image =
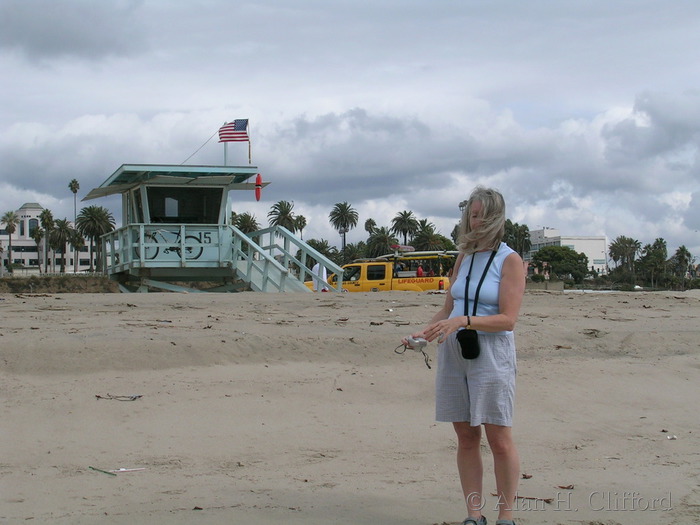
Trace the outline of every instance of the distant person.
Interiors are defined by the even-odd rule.
[[[501,194],[495,190],[478,187],[470,195],[461,219],[459,253],[454,269],[454,279],[446,295],[444,306],[434,315],[425,328],[411,336],[439,341],[436,377],[436,421],[452,422],[457,438],[457,466],[468,516],[461,525],[486,525],[486,519],[481,512],[487,505],[483,492],[483,472],[481,448],[482,425],[492,453],[496,483],[497,525],[515,525],[512,517],[520,473],[519,457],[512,435],[516,369],[516,350],[513,331],[518,317],[525,287],[522,258],[502,241],[505,224],[505,203]],[[476,347],[474,339],[478,341],[478,352],[470,352]]]
[[[424,275],[424,271],[421,264],[417,268],[416,272],[416,276],[419,277],[423,277]]]
[[[314,279],[314,292],[324,292],[328,290],[327,284],[327,272],[326,267],[321,265],[317,262],[312,269],[312,274],[318,277],[318,279]]]

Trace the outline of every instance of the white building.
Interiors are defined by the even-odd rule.
[[[545,228],[538,230],[532,230],[529,232],[530,236],[531,246],[530,252],[526,254],[524,258],[525,262],[531,261],[534,254],[540,249],[547,246],[561,246],[570,248],[578,253],[582,253],[586,255],[588,259],[588,267],[596,272],[600,275],[606,275],[608,271],[607,257],[608,249],[607,236],[561,236],[558,229],[550,228]]]
[[[22,265],[25,270],[30,273],[39,273],[39,265],[41,261],[42,272],[45,265],[44,258],[45,236],[38,246],[31,236],[34,230],[40,226],[40,215],[44,209],[39,203],[26,203],[16,211],[19,221],[15,231],[12,235],[12,263]],[[9,251],[9,235],[4,228],[5,224],[0,224],[0,245],[3,250],[0,255],[4,267],[8,265]],[[85,271],[90,269],[89,248],[89,241],[86,241],[86,246],[81,249],[79,254],[78,271]],[[49,262],[49,272],[60,271],[61,263],[61,253],[55,253],[49,248],[48,252]],[[65,257],[65,271],[69,273],[75,272],[75,254],[71,246],[67,245]]]

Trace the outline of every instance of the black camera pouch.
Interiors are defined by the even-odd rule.
[[[478,335],[477,331],[472,329],[463,329],[458,331],[456,336],[461,348],[461,353],[464,359],[476,359],[480,354],[480,349]]]

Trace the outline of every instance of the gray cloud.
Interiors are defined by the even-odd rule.
[[[690,202],[686,211],[682,217],[687,228],[695,234],[695,242],[700,242],[700,191],[696,191],[691,196]],[[700,261],[700,254],[695,254]]]
[[[106,56],[132,54],[144,45],[143,33],[137,12],[140,0],[129,0],[98,2],[87,0],[4,0],[0,6],[0,47],[19,51],[33,61],[43,61],[59,57],[74,57],[91,60],[96,60]]]
[[[634,112],[629,118],[605,128],[603,134],[607,142],[606,158],[613,164],[620,165],[633,165],[657,156],[664,157],[673,163],[674,159],[676,164],[682,160],[682,154],[688,147],[695,148],[700,131],[700,90],[676,95],[665,93],[644,93],[637,98],[634,108]]]

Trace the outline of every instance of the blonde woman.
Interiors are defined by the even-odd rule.
[[[505,225],[505,203],[501,194],[493,189],[477,187],[468,199],[461,221],[460,254],[455,265],[455,274],[443,307],[432,318],[424,330],[412,335],[439,342],[436,378],[436,420],[452,423],[458,439],[457,466],[468,515],[462,525],[486,525],[487,521],[481,511],[492,507],[483,496],[483,468],[480,447],[483,428],[493,456],[497,491],[496,507],[498,511],[497,525],[515,525],[512,515],[520,472],[518,453],[511,432],[513,419],[516,367],[516,351],[513,332],[526,286],[522,258],[502,241]],[[478,356],[474,357],[476,344],[478,340]]]

